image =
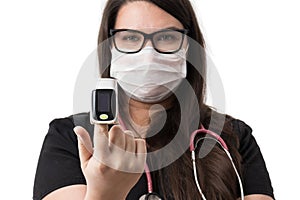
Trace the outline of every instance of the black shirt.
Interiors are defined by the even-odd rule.
[[[40,200],[48,194],[57,189],[67,186],[78,184],[87,184],[81,170],[77,142],[77,138],[74,132],[73,133],[74,124],[79,125],[87,129],[89,133],[93,133],[93,127],[89,121],[89,116],[87,113],[83,113],[66,118],[53,120],[49,125],[49,131],[45,138],[41,151],[39,159],[34,183],[33,196],[33,200]],[[274,198],[273,190],[267,169],[263,158],[255,139],[252,134],[252,129],[246,124],[239,120],[234,120],[234,127],[236,134],[237,132],[240,142],[239,154],[241,154],[243,162],[242,161],[243,172],[242,176],[245,195],[254,194],[263,194],[268,195]],[[142,195],[147,193],[147,182],[145,174],[143,174],[139,181],[131,190],[127,197],[128,200],[138,200]]]

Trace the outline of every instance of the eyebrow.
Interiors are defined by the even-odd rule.
[[[146,29],[154,29],[161,30],[168,29],[173,30],[184,29],[186,28],[181,28],[174,26],[168,26],[170,27],[157,28],[151,27],[137,28],[133,28],[135,29],[130,28],[128,29],[135,30],[141,30],[139,31]]]
[[[185,28],[174,27],[176,26],[173,26],[164,28],[165,29],[183,29]]]

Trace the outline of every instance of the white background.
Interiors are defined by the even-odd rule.
[[[0,176],[1,199],[31,199],[34,176],[40,149],[50,121],[55,118],[68,116],[72,114],[73,92],[76,77],[82,64],[88,55],[96,48],[98,32],[103,1],[63,0],[40,1],[36,0],[7,0],[0,3],[0,80],[1,102],[0,106],[1,128],[1,140],[0,151],[1,155]],[[299,139],[299,88],[300,82],[299,73],[300,31],[299,24],[300,14],[297,0],[253,0],[249,1],[231,0],[194,0],[207,42],[208,48],[222,78],[226,95],[226,112],[231,115],[247,122],[253,129],[266,161],[271,176],[277,199],[295,199],[297,188],[295,182],[299,180],[299,157],[298,153]]]

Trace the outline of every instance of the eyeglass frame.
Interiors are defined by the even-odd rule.
[[[139,50],[131,52],[125,51],[120,50],[117,46],[116,43],[115,38],[112,39],[115,47],[119,52],[127,54],[132,54],[140,52],[144,47],[147,41],[150,40],[154,49],[158,52],[164,54],[173,54],[177,52],[181,49],[183,44],[184,38],[187,34],[190,31],[187,29],[164,29],[148,34],[138,30],[130,29],[110,29],[110,35],[113,36],[118,32],[126,31],[130,31],[139,33],[143,35],[144,39],[143,43],[140,48]],[[168,52],[161,51],[155,47],[155,44],[153,40],[153,35],[158,34],[156,33],[171,31],[169,30],[176,31],[182,33],[182,39],[180,45],[178,49],[174,51]]]

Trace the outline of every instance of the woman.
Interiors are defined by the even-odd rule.
[[[103,77],[114,77],[120,85],[120,114],[123,127],[114,124],[110,129],[105,125],[94,125],[94,149],[93,150],[89,135],[93,128],[88,125],[89,118],[87,114],[80,114],[51,122],[49,131],[45,139],[39,160],[35,181],[33,199],[131,199],[140,199],[147,191],[147,181],[149,177],[142,172],[144,164],[149,167],[150,174],[152,178],[154,192],[164,199],[238,199],[240,195],[239,182],[234,169],[224,151],[217,142],[206,142],[197,136],[194,144],[202,147],[195,150],[201,154],[202,150],[208,150],[204,157],[196,161],[198,176],[193,174],[193,166],[188,145],[191,132],[203,126],[218,131],[222,126],[222,137],[227,145],[238,172],[241,176],[245,199],[250,200],[268,200],[274,198],[270,179],[261,153],[251,133],[251,128],[244,123],[229,116],[216,113],[210,108],[204,104],[205,96],[205,74],[206,68],[205,51],[192,45],[192,39],[204,47],[204,41],[193,10],[188,0],[175,0],[171,1],[153,0],[108,0],[104,13],[100,30],[98,44],[102,44],[111,36],[110,49],[105,45],[99,46],[99,55],[102,66],[110,66],[101,70]],[[146,81],[147,77],[159,77],[163,70],[156,66],[155,71],[147,70],[145,77],[137,69],[135,78],[128,78],[121,66],[132,66],[142,57],[141,62],[156,63],[166,62],[166,69],[170,60],[176,60],[178,70],[169,70],[170,76],[165,76],[157,79],[156,89],[160,89],[159,93],[151,92],[137,86],[140,75]],[[124,152],[133,152],[132,157],[120,156],[115,149],[120,149]],[[103,157],[113,158],[111,163],[102,162]],[[181,62],[177,59],[179,54],[189,62]],[[152,55],[150,62],[146,61],[146,55]],[[166,151],[159,153],[166,146],[172,146]],[[199,188],[195,181],[195,176],[200,182]],[[194,66],[190,63],[197,63],[200,67]],[[84,128],[77,126],[79,121]],[[132,71],[127,71],[128,74],[134,75]],[[104,151],[107,146],[111,151]],[[167,84],[161,80],[168,79]],[[164,122],[157,132],[162,120]],[[131,80],[135,88],[129,84]],[[147,152],[147,158],[142,156]],[[161,86],[170,90],[165,90]]]

